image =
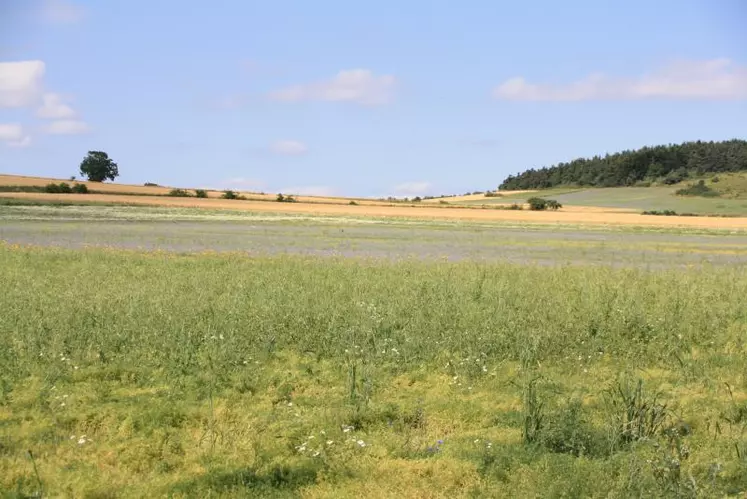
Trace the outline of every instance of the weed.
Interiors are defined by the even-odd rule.
[[[660,401],[661,395],[657,393],[652,395],[644,391],[642,379],[634,383],[628,377],[621,377],[613,387],[607,390],[606,396],[611,418],[612,440],[612,446],[624,445],[643,439],[650,439],[662,431],[669,418],[669,414],[666,403]]]

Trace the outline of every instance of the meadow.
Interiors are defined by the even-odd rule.
[[[342,218],[316,219],[158,208],[8,207],[0,213],[0,374],[0,489],[6,497],[735,497],[747,493],[747,334],[747,267],[739,264],[745,236],[709,230],[555,227],[552,231],[535,226]]]
[[[470,196],[458,203],[466,205],[492,205],[510,203],[525,203],[529,197],[538,196],[554,199],[564,205],[602,209],[613,209],[639,212],[672,210],[678,213],[688,213],[739,216],[747,216],[747,175],[734,173],[719,175],[714,183],[713,177],[705,178],[705,184],[721,195],[717,197],[679,196],[674,192],[696,182],[696,180],[687,181],[671,186],[595,188],[559,187],[540,191],[518,192],[507,191],[498,193],[500,197]]]

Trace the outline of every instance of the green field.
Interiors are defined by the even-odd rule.
[[[297,255],[199,251],[133,250],[98,248],[27,247],[0,242],[0,480],[5,497],[718,497],[747,493],[747,306],[747,266],[698,264],[678,269],[616,268],[606,265],[512,263]],[[90,220],[76,227],[47,219],[42,232],[96,234],[98,244],[122,245],[111,222]],[[729,236],[656,235],[687,252],[695,245],[729,244]],[[602,238],[605,245],[623,248],[630,235],[619,238],[590,232],[548,244],[552,252],[585,238]],[[353,240],[424,236],[405,227],[394,233],[352,233]],[[215,238],[216,226],[198,225],[180,238]],[[488,242],[479,226],[458,229],[481,246]],[[423,224],[433,242],[457,229]],[[266,245],[278,244],[273,227],[265,227]],[[89,232],[96,222],[112,232]],[[160,224],[187,231],[174,220]],[[657,242],[650,251],[669,251]],[[314,238],[291,232],[301,242]],[[518,235],[512,244],[530,245]]]
[[[708,178],[707,185],[720,193],[722,197],[688,197],[675,195],[675,191],[691,184],[696,181],[687,181],[675,186],[631,187],[596,188],[556,188],[538,191],[534,193],[514,194],[506,193],[499,197],[487,197],[483,199],[463,202],[472,205],[504,203],[524,203],[529,197],[538,196],[556,200],[565,205],[628,209],[636,211],[665,210],[673,210],[679,213],[738,215],[747,215],[747,176],[735,174],[727,174],[719,176],[719,181],[714,183]]]

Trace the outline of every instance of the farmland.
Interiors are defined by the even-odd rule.
[[[547,497],[735,496],[747,490],[747,372],[744,368],[747,232],[738,229],[572,224],[552,225],[517,221],[272,212],[177,207],[0,205],[0,339],[0,487],[13,497],[35,495],[90,497],[361,497]]]

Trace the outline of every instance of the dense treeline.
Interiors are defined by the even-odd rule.
[[[499,186],[500,190],[540,189],[564,185],[605,187],[630,186],[643,182],[659,181],[668,184],[675,184],[693,175],[702,175],[707,173],[728,172],[747,170],[747,141],[735,139],[721,142],[688,142],[677,145],[664,145],[625,151],[609,155],[575,159],[573,161],[539,169],[530,169],[516,176],[511,175]]]

